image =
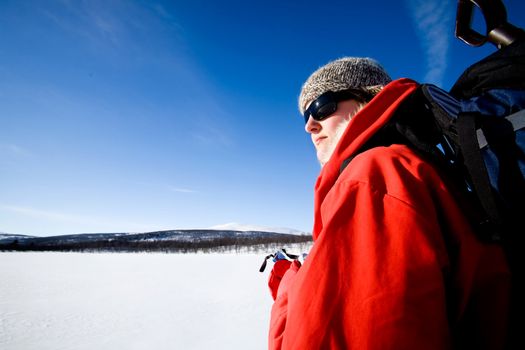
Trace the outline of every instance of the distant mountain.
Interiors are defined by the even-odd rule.
[[[12,234],[8,233],[0,232],[0,242],[3,240],[9,240],[23,238],[30,238],[35,236],[24,235],[16,234]]]
[[[298,235],[310,235],[310,233],[288,228],[278,228],[261,226],[251,225],[245,225],[233,222],[235,223],[229,223],[221,225],[217,225],[210,228],[210,229],[219,230],[245,231],[250,231],[269,232],[289,234]]]
[[[0,235],[0,250],[31,251],[151,251],[215,251],[235,247],[272,246],[282,246],[288,244],[311,242],[311,237],[303,234],[294,234],[252,230],[241,231],[233,230],[207,229],[197,229],[195,230],[171,230],[140,233],[93,233],[40,237],[5,234]]]

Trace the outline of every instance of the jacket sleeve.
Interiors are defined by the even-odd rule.
[[[418,201],[421,207],[415,208],[409,203],[394,196],[375,190],[364,182],[339,182],[325,200],[321,211],[323,227],[303,266],[295,272],[285,291],[280,292],[272,308],[269,339],[269,349],[440,349],[447,348],[450,338],[447,321],[443,272],[447,264],[443,242],[432,213],[432,199]]]

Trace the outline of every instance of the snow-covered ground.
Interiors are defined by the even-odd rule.
[[[270,310],[272,301],[267,289],[268,268],[263,274],[258,271],[265,254],[174,254],[132,253],[127,254],[107,253],[0,253],[0,350],[44,349],[157,349],[265,349]]]

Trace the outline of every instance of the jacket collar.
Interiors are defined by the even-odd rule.
[[[314,222],[313,236],[315,240],[323,228],[320,212],[320,208],[326,196],[335,183],[339,175],[340,167],[344,160],[349,158],[357,152],[372,136],[375,133],[389,121],[402,101],[415,90],[418,84],[415,81],[405,78],[391,82],[360,111],[352,118],[340,140],[330,159],[323,167],[315,185],[314,210],[315,215]]]

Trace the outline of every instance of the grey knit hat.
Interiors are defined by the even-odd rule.
[[[308,104],[327,91],[332,91],[334,92],[347,89],[359,89],[367,91],[373,87],[381,87],[387,84],[392,80],[388,74],[378,62],[370,58],[350,57],[344,57],[328,63],[317,70],[311,75],[303,85],[301,91],[299,98],[299,111],[303,114]]]

